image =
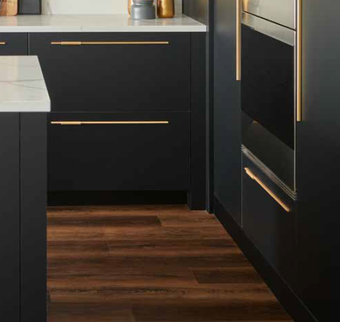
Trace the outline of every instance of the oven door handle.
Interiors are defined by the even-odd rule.
[[[236,81],[241,81],[241,26],[242,8],[242,0],[236,0]]]

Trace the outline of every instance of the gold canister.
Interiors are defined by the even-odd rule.
[[[174,0],[157,0],[157,14],[159,18],[173,18],[175,14],[175,7]]]

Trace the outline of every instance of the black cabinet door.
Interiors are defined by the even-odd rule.
[[[52,33],[30,34],[30,54],[38,55],[49,91],[54,112],[69,111],[89,111],[94,112],[117,111],[190,111],[190,34],[158,33]],[[83,42],[82,45],[68,45],[70,41]]]
[[[46,322],[46,289],[47,273],[46,269],[47,255],[46,246],[47,242],[46,229],[47,220],[46,216],[47,198],[47,120],[46,113],[20,113],[20,178],[21,238],[21,318],[20,322]]]
[[[340,69],[340,44],[337,40],[337,34],[340,24],[339,19],[340,1],[322,0],[322,10],[320,10],[320,2],[316,0],[310,0],[303,8],[303,70],[303,92],[302,121],[297,126],[297,187],[299,199],[298,206],[298,267],[299,293],[300,297],[320,322],[327,322],[335,320],[339,310],[340,260],[339,254],[340,242],[339,234],[340,220],[339,212],[340,160],[340,111],[339,107],[340,95],[339,87]]]
[[[24,33],[0,33],[0,55],[27,55],[28,51],[28,35]]]
[[[235,61],[236,53],[236,0],[215,0],[214,43],[214,61],[215,65],[214,76],[214,170],[214,185],[215,195],[233,217],[237,223],[241,224],[241,135],[240,84],[236,80],[236,65]]]
[[[190,112],[176,113],[110,113],[102,114],[74,113],[64,114],[54,113],[50,115],[49,134],[49,172],[49,191],[110,190],[190,190]],[[59,125],[63,121],[83,121],[82,126],[75,123],[67,125]]]
[[[19,113],[0,113],[0,190],[0,252],[1,256],[0,275],[0,321],[19,322],[20,316],[20,212],[19,157]]]
[[[291,287],[295,286],[296,274],[296,258],[295,254],[296,248],[296,233],[295,229],[296,207],[295,202],[287,196],[256,166],[244,156],[243,159],[243,193],[242,197],[243,205],[243,223],[244,231],[264,257],[280,275]]]

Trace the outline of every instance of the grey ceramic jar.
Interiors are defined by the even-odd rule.
[[[131,18],[136,20],[145,19],[155,19],[155,13],[156,9],[153,0],[132,0],[131,13]]]

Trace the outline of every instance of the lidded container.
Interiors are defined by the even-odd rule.
[[[155,15],[156,8],[153,0],[132,0],[131,13],[131,18],[136,20],[145,19],[155,19],[156,13]]]

